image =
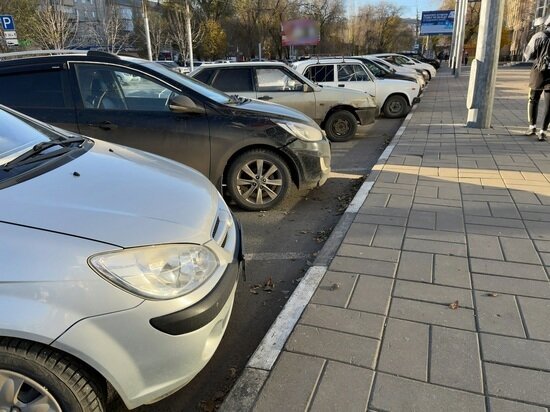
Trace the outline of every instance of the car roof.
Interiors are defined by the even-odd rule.
[[[294,62],[292,66],[296,67],[304,65],[319,64],[326,64],[349,63],[363,63],[356,58],[349,58],[335,57],[333,58],[311,59]]]
[[[198,69],[214,68],[221,67],[240,67],[263,66],[280,66],[289,67],[285,63],[276,61],[265,61],[257,62],[253,61],[251,62],[240,62],[218,63],[212,63],[204,64],[197,68]]]

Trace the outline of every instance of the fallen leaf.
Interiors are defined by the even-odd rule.
[[[459,301],[457,300],[453,302],[454,303],[449,304],[449,308],[454,310],[459,308]]]
[[[229,368],[230,377],[233,378],[235,378],[237,374],[237,369],[234,367],[230,367],[232,368]]]
[[[495,297],[500,296],[496,293],[492,292],[488,293],[485,295],[491,297]]]
[[[275,286],[271,276],[265,281],[264,285],[263,290],[267,292],[269,292],[273,291]]]
[[[330,290],[332,291],[336,290],[340,288],[340,285],[338,283],[334,283],[330,286]]]

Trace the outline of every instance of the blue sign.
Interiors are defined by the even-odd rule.
[[[14,31],[15,29],[15,25],[14,21],[13,16],[9,15],[0,15],[0,22],[4,31]]]
[[[455,10],[439,10],[435,11],[422,12],[422,17],[420,31],[420,36],[441,35],[452,35],[455,16]]]

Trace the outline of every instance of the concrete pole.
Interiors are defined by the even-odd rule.
[[[189,52],[190,66],[190,71],[194,71],[193,43],[191,28],[191,16],[189,6],[189,1],[187,0],[185,2],[185,18],[187,38]]]
[[[146,2],[147,0],[142,0],[142,4],[144,20],[144,25],[146,41],[147,50],[148,58],[149,61],[152,61],[152,51],[150,35],[148,16]]]
[[[495,87],[499,56],[501,36],[503,21],[505,2],[501,0],[483,0],[481,6],[478,39],[475,59],[472,63],[467,101],[468,115],[467,126],[475,128],[490,128],[491,121],[494,99]]]
[[[449,66],[450,68],[454,68],[455,55],[456,49],[457,34],[458,16],[458,7],[459,3],[457,1],[455,4],[455,16],[453,24],[453,31],[451,43],[451,48],[449,54]]]
[[[456,69],[454,72],[455,77],[459,77],[461,73],[465,35],[465,29],[467,14],[468,0],[461,0],[460,5],[459,11],[460,17],[460,24],[458,28],[457,27],[458,32],[457,41],[456,60],[455,65]]]

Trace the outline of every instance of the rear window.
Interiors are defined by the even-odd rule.
[[[10,107],[25,108],[66,108],[63,92],[62,73],[59,69],[55,71],[40,71],[25,73],[10,74],[0,76],[0,103]]]
[[[200,71],[195,75],[193,75],[193,78],[202,82],[202,83],[209,84],[213,73],[213,69],[205,69]]]
[[[246,92],[253,91],[252,71],[248,68],[232,68],[230,69],[219,69],[217,74],[212,82],[212,86],[215,88],[225,92]]]
[[[334,64],[329,65],[321,65],[311,66],[307,68],[304,74],[306,78],[317,83],[324,82],[334,82]]]

